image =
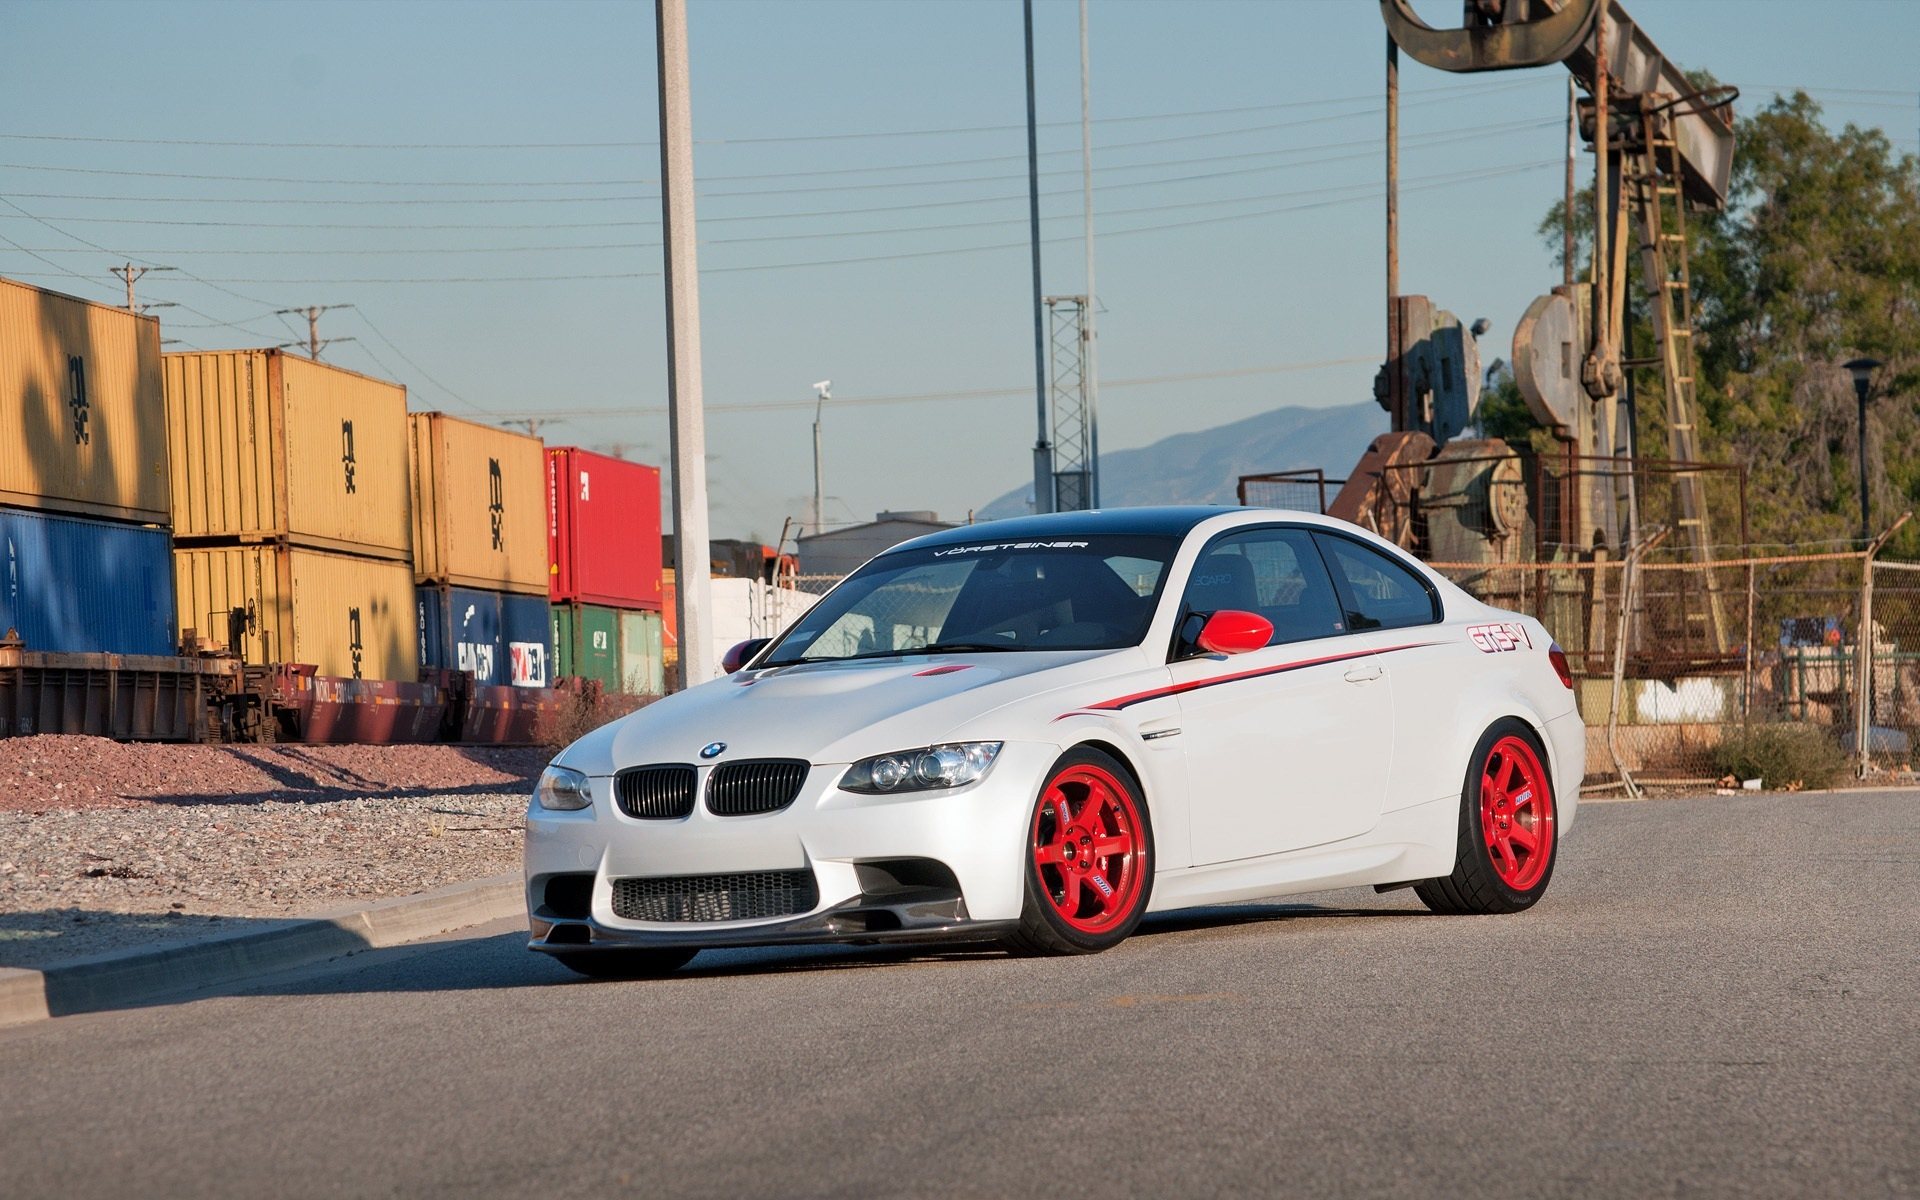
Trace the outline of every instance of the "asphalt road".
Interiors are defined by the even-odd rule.
[[[590,984],[525,951],[512,929],[356,957],[242,993],[141,1010],[73,1017],[0,1033],[0,1195],[35,1196],[1183,1196],[1920,1196],[1920,792],[1803,797],[1730,797],[1592,805],[1584,811],[1544,903],[1517,917],[1426,916],[1410,893],[1347,892],[1156,919],[1120,949],[1091,959],[1019,961],[981,952],[936,957],[831,948],[714,953],[670,981]]]

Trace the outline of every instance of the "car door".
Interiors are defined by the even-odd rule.
[[[1188,577],[1179,635],[1193,636],[1204,615],[1229,608],[1255,612],[1273,622],[1274,636],[1268,647],[1234,656],[1206,654],[1177,639],[1170,668],[1179,703],[1191,798],[1191,823],[1195,865],[1246,859],[1340,840],[1366,832],[1377,822],[1389,775],[1393,734],[1392,705],[1369,635],[1353,633],[1310,531],[1297,527],[1273,526],[1236,531],[1208,544]]]
[[[1444,614],[1437,591],[1418,569],[1382,549],[1356,538],[1320,529],[1313,534],[1341,598],[1348,625],[1375,641],[1380,667],[1395,710],[1393,762],[1382,811],[1392,811],[1458,791],[1461,782],[1449,754],[1464,754],[1441,731],[1450,725],[1437,718],[1457,702],[1459,672],[1463,662],[1461,642],[1443,636],[1439,626]]]

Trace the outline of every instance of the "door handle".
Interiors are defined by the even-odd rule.
[[[1377,664],[1369,664],[1353,668],[1347,671],[1344,676],[1347,681],[1354,683],[1362,683],[1379,678],[1383,673],[1383,668]]]

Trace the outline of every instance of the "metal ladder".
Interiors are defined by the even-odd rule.
[[[1641,113],[1641,145],[1629,174],[1640,230],[1643,272],[1662,363],[1668,455],[1677,463],[1699,463],[1693,317],[1680,156],[1667,110],[1656,106]],[[1679,579],[1680,629],[1688,649],[1719,655],[1730,649],[1720,589],[1704,567],[1696,579]],[[1673,475],[1676,541],[1691,560],[1705,564],[1713,555],[1705,482],[1698,471],[1682,468]]]

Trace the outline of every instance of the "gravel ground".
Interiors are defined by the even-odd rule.
[[[176,804],[249,803],[265,799],[336,800],[374,795],[517,791],[529,784],[552,754],[546,749],[429,745],[407,746],[340,745],[215,746],[117,743],[103,738],[68,735],[0,739],[0,812],[128,806],[149,799]]]
[[[236,747],[128,745],[87,737],[45,736],[0,741],[0,966],[21,967],[223,931],[256,927],[353,902],[395,897],[518,869],[526,793],[548,752],[441,746]]]

